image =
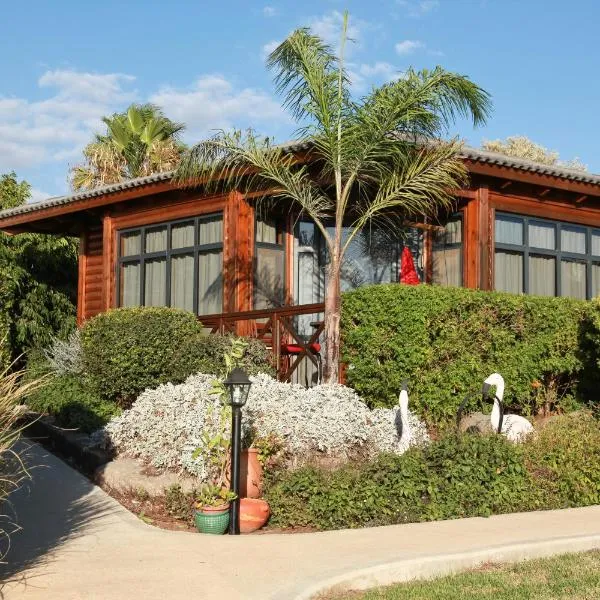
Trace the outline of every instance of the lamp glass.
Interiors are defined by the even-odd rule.
[[[229,392],[229,397],[231,405],[235,407],[240,407],[244,406],[248,398],[251,382],[245,372],[239,368],[235,368],[230,374],[224,383],[227,387]]]

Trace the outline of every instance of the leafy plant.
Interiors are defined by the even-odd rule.
[[[189,521],[193,518],[193,506],[195,493],[185,493],[179,484],[174,484],[165,489],[165,509],[168,514],[178,519]]]
[[[347,381],[371,406],[393,406],[403,379],[409,380],[411,406],[429,422],[438,424],[451,421],[462,399],[469,393],[479,390],[483,379],[492,372],[501,372],[507,383],[505,399],[508,409],[525,414],[575,405],[574,399],[584,402],[598,383],[598,371],[593,362],[593,346],[600,357],[600,335],[589,338],[591,316],[600,314],[595,304],[566,298],[546,298],[431,286],[380,285],[362,288],[344,295],[342,317],[344,361],[348,364]]]
[[[228,504],[237,498],[237,495],[233,492],[217,485],[204,484],[196,494],[196,508],[201,509],[204,507],[217,507]]]

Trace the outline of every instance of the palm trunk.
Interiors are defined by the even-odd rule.
[[[340,259],[338,250],[332,258],[329,267],[328,280],[326,288],[325,301],[325,311],[324,318],[325,326],[324,330],[325,346],[324,379],[325,383],[339,383],[340,340],[341,297],[340,290]]]

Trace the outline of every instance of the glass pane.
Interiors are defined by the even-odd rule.
[[[222,215],[217,215],[215,216],[201,219],[199,223],[199,241],[200,245],[221,243],[223,240],[223,228]]]
[[[553,224],[549,224],[537,222],[531,222],[528,229],[529,239],[529,246],[532,247],[555,250],[556,246],[555,226]]]
[[[194,258],[193,254],[180,255],[173,256],[171,262],[171,306],[189,311],[193,311],[194,289]],[[193,224],[192,226],[192,235],[193,233]]]
[[[174,249],[194,247],[194,225],[193,221],[188,223],[182,223],[171,226],[171,247]]]
[[[278,235],[278,229],[275,220],[258,217],[256,224],[256,242],[260,243],[279,244]]]
[[[595,298],[600,296],[600,263],[592,263],[592,297]]]
[[[121,234],[120,239],[120,256],[124,257],[128,256],[139,255],[141,252],[141,235],[139,231],[134,232],[130,232]]]
[[[561,263],[561,296],[566,296],[581,299],[586,299],[586,264],[581,262],[563,260]]]
[[[440,250],[434,249],[432,253],[432,282],[436,284],[448,286],[462,286],[462,265],[461,263],[462,247],[453,247]]]
[[[282,249],[274,248],[256,247],[256,263],[254,281],[254,305],[256,309],[276,307],[283,305],[284,299],[284,253]]]
[[[140,276],[141,270],[139,261],[138,262],[121,265],[120,274],[120,293],[119,306],[123,307],[136,306],[140,306]]]
[[[561,231],[561,248],[563,252],[570,252],[584,254],[586,253],[586,234],[585,229],[577,227],[567,226],[562,226]]]
[[[205,315],[221,313],[223,310],[223,281],[222,277],[223,267],[222,250],[215,250],[217,251],[203,252],[199,254],[199,260],[198,264],[199,274],[198,284],[199,300],[198,315]]]
[[[167,227],[159,227],[161,228],[150,229],[146,231],[145,249],[146,253],[165,251],[167,248]]]
[[[556,262],[554,257],[536,256],[530,256],[529,265],[529,293],[534,295],[545,296],[556,296]]]
[[[523,255],[519,253],[499,251],[496,251],[494,268],[495,276],[495,290],[519,294],[523,294]]]
[[[522,219],[500,215],[495,218],[495,239],[496,243],[523,245],[523,223]]]
[[[458,244],[462,242],[462,219],[449,221],[445,226],[443,231],[436,230],[434,234],[434,245],[439,245]]]
[[[600,232],[596,231],[594,231],[593,230],[591,239],[592,247],[591,251],[593,255],[598,256],[600,256]]]
[[[166,258],[160,258],[145,261],[145,306],[166,306]]]

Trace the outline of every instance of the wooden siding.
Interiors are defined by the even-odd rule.
[[[104,265],[103,254],[103,234],[101,225],[97,225],[89,228],[82,237],[81,242],[79,262],[79,278],[78,319],[79,323],[101,312],[105,309],[103,298]]]

